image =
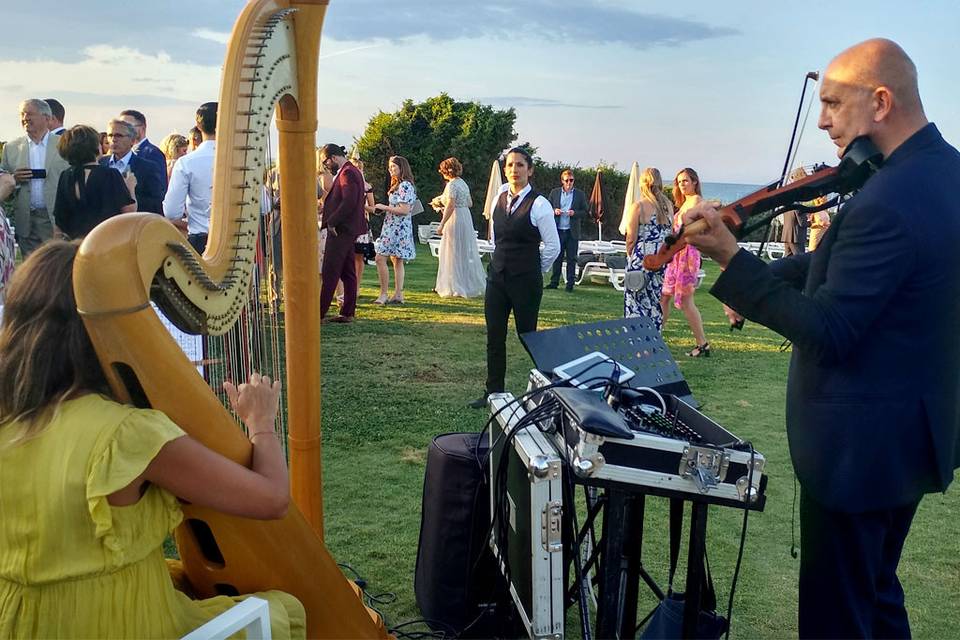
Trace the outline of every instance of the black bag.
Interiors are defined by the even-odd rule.
[[[487,542],[490,521],[488,473],[486,463],[488,440],[475,433],[451,433],[437,436],[428,448],[423,494],[420,535],[415,572],[415,596],[418,607],[432,629],[444,631],[462,637],[491,637],[499,634],[491,625],[498,624],[509,597]]]
[[[640,624],[647,624],[638,638],[645,640],[679,640],[682,636],[683,619],[686,603],[684,593],[673,592],[673,582],[678,560],[682,527],[682,515],[683,501],[678,499],[670,499],[670,563],[668,589],[664,597],[655,608]],[[712,579],[707,562],[704,584],[702,584],[700,610],[698,614],[695,634],[695,638],[719,640],[728,628],[727,619],[715,612],[716,596]],[[696,562],[703,562],[705,558],[697,558]]]

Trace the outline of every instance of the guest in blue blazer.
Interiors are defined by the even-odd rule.
[[[126,122],[134,127],[136,134],[134,139],[133,152],[137,157],[155,162],[163,168],[163,184],[164,196],[168,184],[167,175],[167,158],[161,149],[149,141],[146,132],[147,124],[145,115],[141,112],[133,109],[127,109],[120,112],[118,118]]]
[[[801,555],[799,594],[799,635],[803,638],[905,638],[911,636],[902,588],[896,572],[903,545],[919,502],[925,493],[945,491],[960,460],[960,339],[960,272],[954,259],[960,242],[960,205],[955,192],[960,180],[960,152],[945,142],[935,125],[927,121],[919,95],[915,65],[895,42],[874,38],[843,51],[828,65],[820,93],[822,108],[819,125],[842,150],[857,136],[867,135],[885,156],[882,168],[839,211],[817,250],[768,265],[740,248],[713,209],[702,205],[694,216],[707,219],[710,230],[689,240],[725,269],[710,292],[742,315],[769,327],[794,342],[787,389],[786,421],[792,461],[800,484]]]
[[[166,166],[139,157],[132,152],[133,144],[136,134],[134,127],[123,120],[115,119],[108,124],[107,136],[111,154],[100,158],[99,164],[117,169],[124,176],[131,171],[136,178],[135,196],[137,203],[137,211],[163,214],[162,203],[165,192]]]

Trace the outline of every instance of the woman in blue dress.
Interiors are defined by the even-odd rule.
[[[379,297],[373,302],[377,304],[403,304],[404,271],[405,261],[414,259],[416,255],[411,216],[412,205],[417,199],[411,168],[406,158],[399,156],[392,156],[388,163],[388,169],[391,180],[388,196],[389,204],[375,204],[375,210],[386,214],[379,238],[375,241],[376,260],[380,289]],[[388,256],[392,262],[394,271],[394,295],[388,298],[389,276],[387,261]]]
[[[649,271],[643,268],[642,261],[645,255],[657,252],[670,231],[674,208],[668,197],[664,194],[660,172],[656,168],[646,167],[640,175],[640,186],[641,198],[630,207],[621,223],[620,231],[625,234],[628,259],[626,267],[624,310],[625,317],[648,317],[660,332],[663,319],[660,300],[663,283],[663,270]],[[630,272],[639,273],[643,276],[631,276]],[[637,280],[642,280],[638,287]]]

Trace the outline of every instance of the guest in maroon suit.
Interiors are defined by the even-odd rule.
[[[363,176],[359,170],[347,160],[344,147],[333,144],[327,144],[320,148],[319,158],[322,166],[334,175],[333,185],[324,200],[321,228],[326,228],[328,232],[322,266],[321,315],[325,322],[348,323],[354,321],[358,284],[354,260],[354,244],[358,236],[367,232],[368,228],[364,213],[365,196]],[[339,315],[327,320],[326,316],[340,279],[344,286],[344,299]]]

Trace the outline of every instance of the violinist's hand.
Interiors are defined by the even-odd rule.
[[[683,221],[685,226],[689,227],[698,220],[703,220],[707,226],[698,233],[687,233],[685,237],[689,243],[718,263],[721,269],[725,269],[733,257],[739,250],[736,238],[722,220],[720,214],[712,204],[707,202],[702,202],[684,213]]]

